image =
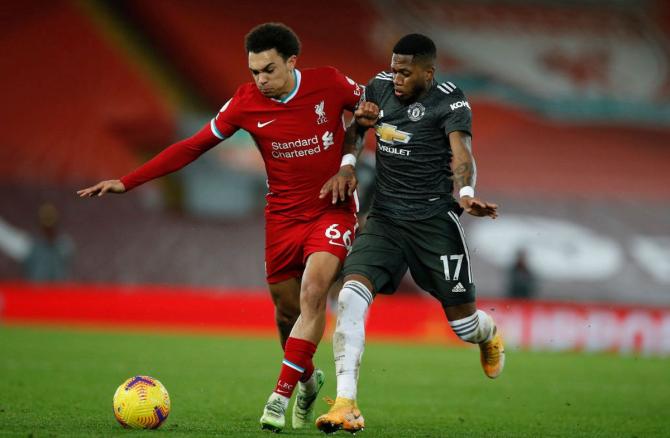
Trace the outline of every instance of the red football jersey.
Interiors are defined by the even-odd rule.
[[[330,195],[323,199],[318,198],[320,189],[327,180],[338,172],[342,155],[342,146],[345,129],[343,117],[343,110],[354,111],[363,93],[364,88],[332,67],[295,70],[295,88],[282,100],[268,98],[262,95],[253,82],[241,86],[210,123],[212,133],[221,140],[231,136],[239,129],[247,130],[254,139],[264,160],[268,178],[267,213],[281,213],[296,218],[310,219],[329,208],[348,209],[354,212],[357,206],[355,198],[344,205],[332,206]]]

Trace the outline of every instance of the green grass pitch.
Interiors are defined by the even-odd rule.
[[[177,436],[199,437],[216,436],[251,437],[274,436],[260,430],[258,421],[265,400],[274,385],[282,356],[277,341],[270,339],[183,334],[162,334],[7,326],[0,326],[0,436],[46,437]],[[533,353],[507,349],[507,369],[497,381],[486,380],[480,368],[477,349],[451,349],[439,346],[369,343],[364,356],[358,400],[368,427],[356,437],[670,437],[670,416],[670,361],[666,359],[549,353]],[[114,419],[111,406],[112,393],[125,378],[138,374],[147,374],[162,380],[172,397],[172,412],[166,423],[158,431],[135,431],[122,429]],[[328,379],[322,395],[334,396],[335,383],[330,343],[322,343],[315,362],[326,371]],[[316,430],[293,432],[289,427],[282,434],[294,436],[323,436]],[[318,414],[328,409],[324,401],[318,401]],[[350,436],[342,431],[334,436]]]

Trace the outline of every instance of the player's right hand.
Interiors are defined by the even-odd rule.
[[[379,108],[376,104],[371,102],[363,101],[358,107],[354,113],[354,116],[357,124],[361,127],[366,128],[370,128],[374,126],[379,116]]]
[[[103,196],[106,192],[113,193],[124,193],[126,189],[123,183],[119,180],[104,180],[93,186],[77,191],[77,194],[81,197]]]
[[[483,201],[477,198],[466,196],[460,197],[459,203],[466,213],[478,217],[489,217],[495,220],[498,216],[498,205],[496,204]]]
[[[339,172],[328,180],[322,187],[319,195],[319,199],[325,198],[329,193],[332,194],[332,204],[336,204],[338,200],[344,202],[347,196],[352,196],[356,188],[358,183],[355,172],[354,167],[350,165],[345,165],[340,168]]]

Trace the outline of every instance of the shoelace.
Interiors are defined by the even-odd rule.
[[[336,400],[333,399],[327,396],[323,396],[323,401],[327,403],[328,405],[332,407],[333,406],[336,404]],[[356,405],[354,405],[354,408],[357,409]]]
[[[336,404],[336,400],[333,399],[327,396],[324,396],[323,399],[331,408]],[[358,420],[361,414],[359,410],[355,405],[351,412],[356,420]],[[362,428],[359,430],[363,430]]]
[[[299,409],[294,411],[295,415],[300,419],[305,420],[308,416],[308,410],[309,406],[313,403],[316,398],[317,394],[314,394],[310,396],[302,396],[298,395],[296,402],[296,407]]]
[[[266,404],[266,409],[273,414],[279,416],[283,415],[285,410],[280,400],[274,400]]]
[[[486,352],[485,359],[488,364],[494,364],[498,361],[500,354],[499,348],[498,345],[491,342],[487,345],[485,346]]]
[[[309,408],[309,405],[313,403],[316,398],[317,394],[316,393],[309,396],[304,396],[298,395],[297,400],[297,406],[301,409],[305,410]]]

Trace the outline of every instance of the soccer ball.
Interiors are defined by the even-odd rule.
[[[148,376],[136,376],[128,379],[118,387],[113,397],[113,406],[115,418],[123,427],[137,429],[156,429],[166,420],[170,412],[170,399],[167,391],[160,381]]]

